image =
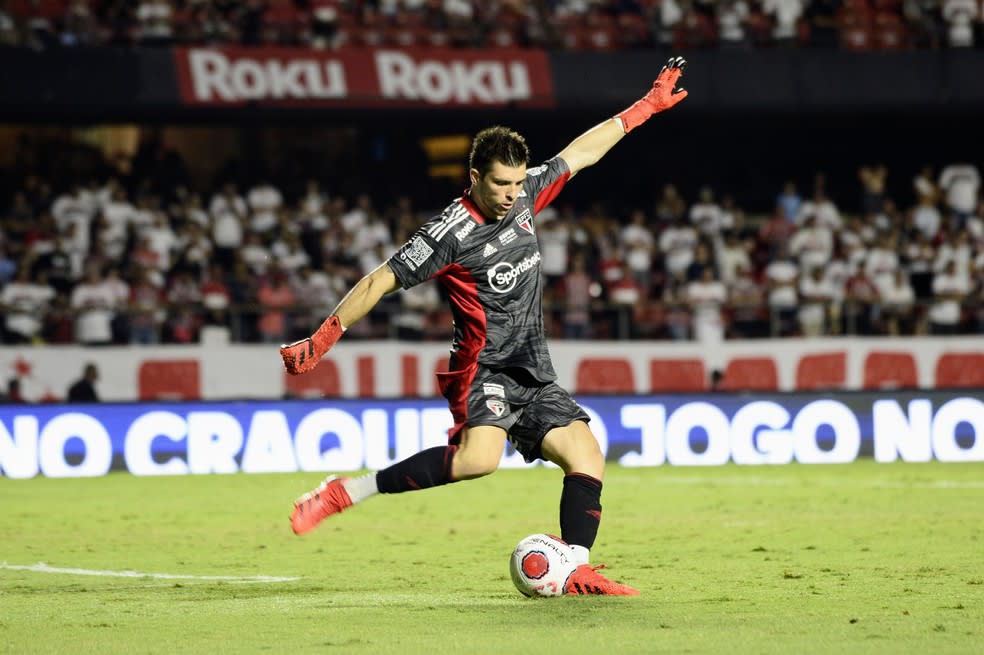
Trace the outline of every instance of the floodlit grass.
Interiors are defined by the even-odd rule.
[[[609,469],[604,498],[605,516],[593,559],[610,564],[610,576],[641,588],[640,598],[564,598],[528,601],[512,589],[506,563],[513,544],[530,532],[555,532],[560,475],[553,470],[501,471],[488,478],[435,490],[373,499],[301,538],[291,535],[287,520],[291,499],[318,482],[317,474],[140,478],[120,474],[91,480],[0,480],[0,563],[195,576],[301,576],[291,582],[238,582],[183,579],[97,577],[0,569],[0,652],[9,653],[573,653],[980,653],[984,647],[984,465],[879,465],[864,460],[849,466],[688,469]]]

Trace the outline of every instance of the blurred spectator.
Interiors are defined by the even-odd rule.
[[[620,277],[608,284],[608,296],[613,308],[613,314],[618,335],[631,335],[636,328],[634,319],[641,308],[645,295],[644,289],[633,275],[627,262],[623,262]]]
[[[941,0],[942,15],[947,24],[947,41],[949,46],[959,48],[974,46],[974,23],[978,16],[978,8],[976,0]]]
[[[798,260],[801,271],[808,276],[814,269],[824,266],[829,260],[833,251],[833,238],[831,230],[826,227],[818,225],[816,214],[807,214],[802,225],[789,239],[789,253]]]
[[[935,194],[929,193],[923,193],[919,195],[916,206],[912,210],[912,224],[917,229],[928,239],[932,241],[940,231],[941,221],[941,216],[936,203]]]
[[[685,275],[687,270],[694,258],[694,253],[697,243],[697,232],[689,223],[687,219],[681,216],[675,223],[664,229],[659,239],[659,249],[663,254],[667,272],[670,276]]]
[[[802,336],[810,337],[823,336],[827,331],[827,323],[830,307],[835,297],[835,291],[830,281],[826,276],[823,267],[817,266],[800,278],[799,287],[800,307],[797,315]]]
[[[163,321],[164,313],[162,306],[163,296],[160,289],[153,283],[147,270],[143,268],[138,268],[135,282],[131,287],[128,305],[128,325],[131,344],[151,345],[159,342],[160,325]]]
[[[249,230],[264,236],[270,235],[278,223],[277,214],[283,203],[281,192],[268,181],[262,181],[247,193],[246,201],[250,211],[250,217]]]
[[[802,198],[799,193],[795,184],[792,180],[787,180],[784,184],[783,188],[776,200],[776,204],[780,214],[788,223],[795,223],[799,213],[802,202]]]
[[[769,336],[770,327],[765,308],[765,294],[761,285],[755,280],[749,268],[743,265],[739,265],[736,270],[735,278],[730,284],[728,290],[728,303],[731,309],[731,325],[733,336],[737,338],[757,338]]]
[[[650,274],[655,247],[655,241],[652,233],[647,226],[645,213],[638,209],[631,212],[629,224],[622,228],[619,235],[619,243],[629,271],[641,289],[648,289],[650,284]]]
[[[773,39],[777,45],[794,45],[798,37],[798,23],[803,14],[804,0],[762,0],[762,8],[765,13],[773,17]]]
[[[173,36],[173,8],[170,0],[142,0],[137,7],[136,11],[137,27],[136,36],[139,42],[144,45],[167,45],[171,43]]]
[[[880,293],[882,304],[882,314],[885,332],[889,335],[894,336],[901,334],[912,334],[915,328],[914,321],[914,313],[915,293],[904,270],[896,269],[891,283],[880,286]]]
[[[722,0],[717,11],[718,34],[722,48],[743,48],[749,45],[746,30],[746,25],[749,15],[749,8],[744,0]]]
[[[780,248],[779,253],[766,268],[765,273],[768,289],[768,305],[772,314],[773,336],[788,336],[793,333],[795,328],[794,319],[798,303],[797,283],[799,275],[799,268],[794,260],[790,256],[788,247],[784,243]]]
[[[253,341],[258,337],[256,326],[258,314],[257,309],[259,284],[255,275],[251,272],[243,259],[237,258],[234,264],[232,274],[226,281],[230,292],[232,304],[238,309],[233,326],[233,334],[239,341]]]
[[[822,188],[817,188],[814,193],[813,197],[804,201],[801,205],[797,215],[797,225],[803,225],[807,217],[814,216],[816,225],[835,232],[842,228],[842,221],[840,213],[837,207],[826,195]]]
[[[86,345],[106,345],[113,341],[112,322],[116,305],[116,297],[112,289],[105,283],[98,269],[89,269],[84,281],[75,287],[71,296],[71,307],[76,313],[76,338],[79,343]]]
[[[944,199],[949,215],[957,221],[957,226],[962,227],[977,208],[981,178],[978,168],[971,164],[951,164],[942,169],[939,180],[939,186],[944,194]]]
[[[962,304],[968,296],[971,289],[966,275],[960,273],[957,269],[957,264],[955,260],[948,260],[944,266],[943,270],[935,274],[933,281],[934,302],[930,308],[928,314],[932,335],[952,335],[958,333],[962,317]]]
[[[876,333],[876,325],[879,320],[879,305],[880,297],[877,285],[870,278],[863,267],[859,267],[850,275],[845,284],[845,302],[843,313],[847,333],[851,334],[870,335]]]
[[[553,294],[559,286],[568,269],[569,261],[568,257],[571,232],[567,222],[556,218],[556,212],[547,207],[538,217],[536,232],[542,256],[541,267],[546,283],[546,293]]]
[[[858,175],[862,187],[861,206],[864,214],[878,214],[883,211],[886,195],[886,189],[888,170],[883,164],[874,166],[863,166],[859,168]]]
[[[18,270],[16,278],[0,290],[0,305],[5,316],[5,332],[4,343],[30,343],[40,339],[43,317],[50,303],[55,296],[55,290],[45,283],[32,279],[29,267],[25,261]],[[44,275],[42,271],[40,275],[44,280]]]
[[[95,388],[95,384],[99,378],[98,370],[95,364],[89,363],[85,367],[81,378],[76,381],[68,388],[66,400],[72,403],[94,403],[99,402],[99,397]]]
[[[6,1],[0,4],[0,47],[11,47],[20,45],[21,41],[21,35],[13,15],[6,8]]]
[[[662,229],[667,226],[677,224],[684,216],[686,212],[686,204],[675,186],[671,184],[668,184],[663,187],[661,195],[656,204],[655,211],[658,226]]]
[[[719,245],[716,252],[717,269],[720,273],[720,280],[726,284],[730,284],[735,280],[740,269],[748,271],[752,268],[748,245],[739,236],[734,230],[725,232],[723,241]]]
[[[709,266],[702,269],[700,278],[689,283],[687,287],[686,296],[690,306],[692,314],[694,339],[703,343],[716,343],[722,341],[724,336],[724,326],[722,314],[722,308],[727,300],[727,290],[724,284],[716,278],[713,268]]]
[[[287,334],[287,316],[285,310],[295,304],[297,298],[288,283],[287,275],[275,264],[259,286],[257,297],[263,311],[259,319],[258,327],[260,336],[264,342],[273,343],[285,341]]]
[[[400,308],[392,320],[392,325],[396,328],[396,338],[411,341],[419,341],[424,339],[428,316],[441,308],[441,302],[436,283],[432,281],[404,290],[400,297]],[[307,329],[305,334],[310,334],[311,330]]]
[[[720,206],[715,202],[713,192],[710,187],[704,187],[699,191],[698,201],[690,208],[689,217],[691,222],[701,234],[710,237],[715,237],[720,234],[722,230],[731,229],[733,225],[727,223],[725,214]]]
[[[897,245],[894,238],[887,234],[881,237],[876,245],[868,251],[865,266],[866,272],[879,289],[881,295],[887,287],[895,285],[896,273],[899,269],[899,258],[897,252]]]
[[[231,294],[224,280],[225,274],[221,265],[213,264],[208,270],[200,287],[201,301],[205,312],[204,323],[208,325],[221,326],[227,326],[229,322],[228,311],[231,300]]]
[[[583,339],[590,337],[591,316],[590,312],[593,299],[592,288],[598,284],[587,271],[584,255],[579,252],[572,257],[570,269],[562,278],[563,336],[567,339]]]

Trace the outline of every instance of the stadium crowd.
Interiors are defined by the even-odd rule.
[[[552,336],[570,338],[720,339],[794,335],[984,333],[984,213],[978,168],[970,163],[912,172],[911,201],[889,197],[885,166],[862,166],[857,173],[858,200],[848,210],[827,192],[825,177],[818,173],[802,191],[794,181],[778,181],[775,206],[746,215],[733,198],[706,187],[690,200],[667,182],[651,203],[614,211],[603,206],[573,207],[561,199],[538,217],[537,233],[541,243],[548,327]],[[0,302],[3,343],[188,343],[198,341],[206,327],[239,341],[277,342],[307,336],[334,307],[343,292],[387,258],[436,208],[415,207],[406,195],[383,207],[368,193],[349,198],[315,179],[296,187],[258,179],[242,187],[230,182],[199,192],[165,171],[181,165],[158,153],[150,170],[134,161],[94,179],[49,178],[35,171],[15,182],[0,221]],[[451,318],[434,283],[386,297],[378,312],[349,330],[352,337],[448,339]]]
[[[349,45],[381,46],[524,47],[577,50],[605,50],[660,47],[675,49],[818,46],[858,50],[984,46],[984,13],[976,0],[537,0],[533,1],[505,0],[153,0],[0,0],[0,45],[24,45],[38,48],[113,45],[279,45],[333,48]]]

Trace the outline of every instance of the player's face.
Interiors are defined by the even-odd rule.
[[[509,166],[495,160],[489,170],[484,176],[480,176],[477,169],[470,169],[471,185],[471,198],[486,217],[496,220],[502,220],[508,213],[512,207],[522,187],[526,174],[526,165]]]

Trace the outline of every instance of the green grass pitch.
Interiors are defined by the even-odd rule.
[[[286,521],[292,498],[318,483],[318,474],[137,478],[122,473],[89,480],[0,480],[0,652],[5,653],[618,653],[979,653],[984,651],[984,465],[904,464],[880,465],[867,460],[844,466],[609,469],[603,499],[605,512],[593,561],[608,563],[610,576],[639,587],[642,597],[525,599],[512,588],[506,563],[514,543],[531,532],[556,532],[560,473],[554,470],[501,471],[484,479],[417,493],[375,498],[329,521],[306,537],[294,537]],[[180,578],[91,576],[17,569],[43,562],[53,568],[190,576]],[[250,582],[205,577],[296,576],[298,580]]]

